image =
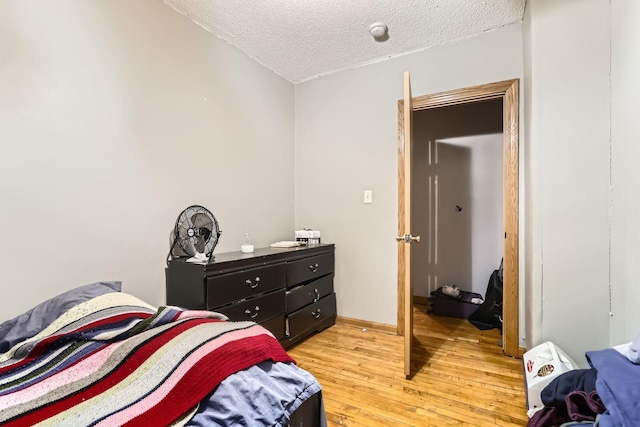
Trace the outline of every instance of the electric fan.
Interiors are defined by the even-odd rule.
[[[172,258],[183,256],[187,256],[192,257],[198,254],[203,254],[207,257],[212,258],[212,253],[217,243],[221,233],[218,223],[214,215],[207,209],[202,206],[196,205],[192,205],[181,212],[176,221],[173,236],[173,241],[167,258],[167,262]]]

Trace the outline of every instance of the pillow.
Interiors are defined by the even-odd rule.
[[[10,349],[16,344],[37,334],[56,319],[74,306],[98,296],[109,293],[121,291],[121,281],[115,281],[113,282],[99,282],[78,287],[65,292],[39,304],[30,310],[12,319],[6,321],[0,325],[0,353],[4,353]]]

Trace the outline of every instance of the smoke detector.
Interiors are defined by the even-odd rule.
[[[369,27],[369,31],[371,35],[375,38],[380,38],[385,36],[387,32],[387,25],[381,22],[377,22],[372,24]]]

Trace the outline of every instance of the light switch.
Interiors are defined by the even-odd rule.
[[[365,204],[369,204],[372,203],[372,190],[364,190],[364,202]]]

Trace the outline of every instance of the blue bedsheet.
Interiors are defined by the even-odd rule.
[[[640,425],[640,365],[635,365],[626,357],[614,349],[609,349],[587,352],[586,356],[591,366],[597,369],[596,389],[605,406],[608,410],[598,418],[598,426],[605,427],[635,427]]]
[[[274,363],[270,361],[266,361],[234,374],[225,379],[208,399],[202,402],[197,412],[186,425],[196,427],[231,426],[286,426],[292,413],[307,399],[321,390],[321,386],[311,374],[291,363]]]

